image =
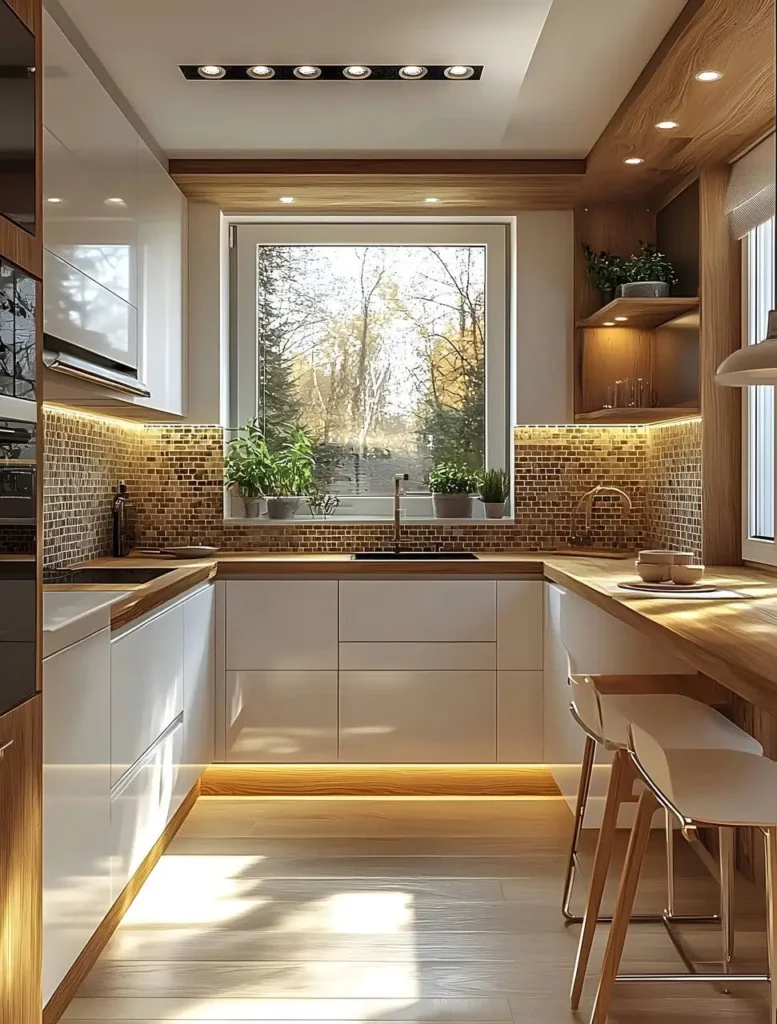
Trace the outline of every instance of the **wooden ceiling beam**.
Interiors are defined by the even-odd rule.
[[[289,175],[308,176],[331,175],[352,175],[401,177],[434,175],[448,177],[475,176],[482,177],[533,176],[542,175],[581,176],[586,173],[586,159],[466,159],[452,158],[410,159],[356,158],[332,159],[304,158],[272,159],[217,158],[213,159],[173,159],[168,163],[171,176],[196,175]]]

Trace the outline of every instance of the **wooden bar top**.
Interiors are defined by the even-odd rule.
[[[444,576],[459,577],[538,574],[585,598],[632,627],[669,645],[685,662],[750,701],[777,716],[777,574],[741,567],[717,567],[706,572],[705,581],[747,595],[743,600],[693,600],[686,598],[640,596],[637,592],[615,596],[612,584],[635,578],[631,563],[621,558],[535,552],[482,553],[476,561],[411,562],[407,563],[356,561],[346,554],[274,554],[241,552],[218,554],[211,559],[180,562],[161,557],[134,555],[123,559],[104,558],[85,563],[89,567],[170,567],[173,572],[138,588],[115,606],[115,629],[208,578],[342,576]]]

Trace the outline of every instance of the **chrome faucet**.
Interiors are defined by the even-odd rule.
[[[409,480],[409,474],[406,473],[402,474],[395,474],[393,478],[393,511],[394,533],[394,552],[398,555],[401,550],[401,530],[400,503],[401,487],[402,483]]]
[[[568,539],[572,546],[590,546],[593,540],[591,531],[593,507],[598,496],[608,494],[618,496],[620,504],[627,514],[631,511],[633,506],[632,501],[625,491],[615,486],[609,485],[597,485],[582,496],[575,507],[575,514],[585,510],[585,526],[583,534],[575,534]]]

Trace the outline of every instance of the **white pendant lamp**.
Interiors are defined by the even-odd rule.
[[[715,378],[716,383],[732,387],[745,387],[753,385],[777,385],[777,310],[771,310],[768,317],[768,326],[766,338],[762,342],[742,348],[728,356],[718,368]]]

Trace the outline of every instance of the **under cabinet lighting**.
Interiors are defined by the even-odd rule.
[[[294,74],[297,78],[311,80],[317,78],[321,75],[321,70],[319,67],[310,65],[304,65],[294,68]]]
[[[279,202],[283,204],[292,204],[295,202],[295,198],[290,196],[283,196],[279,198]]]
[[[427,197],[425,200],[426,203],[431,204],[435,204],[439,202],[439,198],[437,197]]]
[[[606,321],[608,322],[604,322],[602,326],[608,327],[612,327],[616,325],[614,321]]]
[[[401,78],[408,80],[415,80],[423,78],[427,73],[427,68],[423,66],[413,65],[402,66],[399,72]]]
[[[252,78],[258,80],[267,80],[273,78],[275,74],[275,70],[271,67],[263,65],[255,65],[247,68],[247,74]]]
[[[224,77],[226,73],[226,69],[222,66],[214,65],[204,65],[198,67],[198,73],[202,78],[209,79],[219,79]]]
[[[660,130],[671,130],[679,127],[678,122],[671,120],[663,120],[656,123],[655,127]]]
[[[474,68],[470,66],[458,65],[447,67],[444,73],[446,78],[453,80],[462,80],[470,78],[474,73]]]
[[[127,206],[124,199],[120,197],[109,197],[104,200],[105,205],[119,207]]]
[[[623,322],[628,321],[629,318],[625,316],[617,316],[613,319],[617,322]]]
[[[714,70],[706,70],[700,72],[695,75],[696,80],[702,82],[710,82],[719,81],[724,76],[721,72]]]
[[[628,157],[630,158],[625,158],[623,162],[628,165],[638,165],[644,162],[643,158],[637,157]]]
[[[59,197],[53,196],[51,197],[47,197],[46,202],[53,204],[61,204],[63,201],[63,199]]]
[[[343,69],[343,75],[347,78],[353,80],[362,80],[368,78],[372,73],[370,67],[359,65],[351,65]]]

